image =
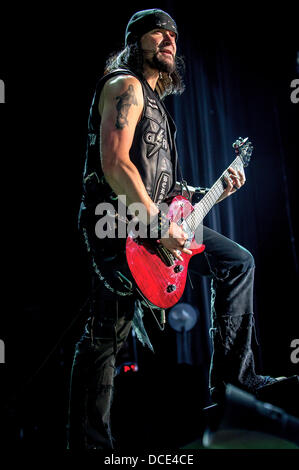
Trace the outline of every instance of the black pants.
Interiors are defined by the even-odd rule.
[[[127,337],[131,327],[135,300],[134,295],[125,297],[113,294],[103,286],[98,290],[93,313],[87,322],[83,336],[76,346],[72,372],[70,400],[69,427],[70,431],[69,444],[71,449],[105,448],[114,448],[110,427],[110,410],[112,402],[115,370],[115,357]],[[211,277],[212,301],[212,336],[214,349],[210,373],[210,389],[217,389],[229,382],[249,390],[259,382],[254,370],[254,363],[251,348],[251,336],[253,309],[254,260],[251,254],[238,244],[208,228],[204,227],[203,234],[203,241],[206,246],[205,252],[194,258],[194,262],[200,273]],[[90,245],[89,250],[93,253],[94,247]]]
[[[70,395],[69,420],[69,446],[71,450],[86,449],[106,449],[113,448],[113,441],[110,429],[110,412],[112,401],[115,370],[115,357],[128,336],[131,327],[134,308],[134,300],[132,296],[124,297],[116,297],[104,288],[99,291],[100,298],[96,304],[101,310],[90,317],[87,322],[83,336],[76,345],[72,371]],[[103,319],[101,313],[107,312],[109,316]],[[114,318],[114,324],[110,319]]]

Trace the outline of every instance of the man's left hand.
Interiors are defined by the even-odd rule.
[[[234,193],[245,184],[246,179],[244,171],[240,171],[240,170],[237,171],[230,167],[229,166],[228,170],[230,174],[229,177],[224,177],[227,186],[217,202],[219,202],[226,198]]]

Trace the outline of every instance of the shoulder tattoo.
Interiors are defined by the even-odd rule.
[[[116,97],[117,102],[116,106],[117,112],[117,116],[115,126],[118,129],[123,129],[128,123],[127,117],[128,115],[129,109],[132,104],[137,105],[137,101],[133,85],[131,83],[128,88],[124,93],[119,96]]]

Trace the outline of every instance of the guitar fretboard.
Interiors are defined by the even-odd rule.
[[[235,170],[241,170],[243,167],[243,163],[239,154],[235,159],[223,173],[213,185],[203,198],[194,206],[194,210],[186,217],[186,221],[193,232],[195,232],[198,225],[202,222],[204,218],[215,204],[224,191],[224,178],[229,177],[230,173],[227,169],[231,167]]]

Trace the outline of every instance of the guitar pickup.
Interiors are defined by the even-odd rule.
[[[169,250],[162,246],[160,246],[156,248],[157,253],[160,258],[167,266],[171,266],[174,264],[175,260],[173,256],[170,252]]]

